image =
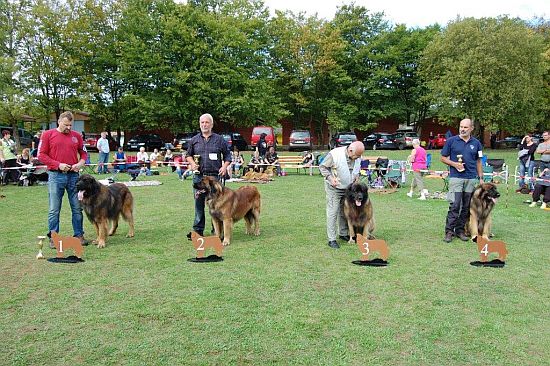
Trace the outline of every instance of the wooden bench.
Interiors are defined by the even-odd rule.
[[[285,156],[281,155],[278,157],[280,168],[281,166],[281,170],[286,169],[296,169],[297,173],[299,173],[300,169],[309,169],[310,167],[309,166],[305,166],[302,162],[303,160],[303,156],[299,155],[287,155]],[[317,166],[315,166],[311,166],[312,169],[313,168]]]

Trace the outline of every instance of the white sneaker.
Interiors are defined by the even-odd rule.
[[[424,196],[423,194],[417,199],[422,200],[426,200],[425,194]]]
[[[544,202],[543,202],[540,208],[542,209],[546,209],[547,208],[547,204]]]
[[[531,207],[536,207],[537,203],[538,202],[533,202],[528,206]]]
[[[413,196],[413,192],[411,191],[412,192],[408,192],[407,195],[408,197],[412,198]]]

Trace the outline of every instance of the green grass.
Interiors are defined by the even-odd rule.
[[[371,194],[377,222],[376,236],[385,239],[391,247],[390,264],[387,268],[358,267],[350,263],[360,257],[357,247],[346,244],[336,251],[326,245],[324,188],[321,177],[292,174],[258,187],[262,196],[261,237],[245,236],[243,222],[237,222],[231,246],[224,253],[225,262],[210,264],[189,263],[187,259],[196,255],[190,242],[183,238],[192,225],[193,205],[190,180],[180,182],[172,175],[146,178],[162,180],[162,186],[130,188],[135,198],[136,238],[126,239],[127,226],[123,221],[116,236],[109,238],[105,250],[87,246],[84,264],[57,264],[36,260],[36,236],[45,234],[47,226],[47,187],[2,187],[0,258],[0,346],[3,351],[0,365],[71,365],[282,364],[362,365],[366,364],[439,365],[545,365],[550,363],[550,252],[548,248],[549,213],[522,203],[527,196],[513,193],[515,187],[498,186],[503,196],[494,210],[494,234],[507,242],[510,254],[504,269],[475,268],[468,263],[479,258],[473,244],[456,241],[449,245],[442,242],[447,203],[439,200],[420,201],[405,197],[406,189],[389,195]],[[71,234],[68,200],[64,199],[61,226],[62,234]],[[515,151],[488,152],[491,158],[504,157],[513,168]],[[439,180],[427,180],[429,190],[442,189]],[[404,158],[409,152],[382,152],[392,158]],[[92,237],[92,226],[85,221],[87,236]],[[442,167],[435,152],[434,169]],[[53,250],[45,249],[46,256],[54,256]]]

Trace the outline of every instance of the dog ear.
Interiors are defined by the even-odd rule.
[[[212,186],[216,192],[221,192],[223,189],[223,187],[220,182],[212,178],[211,183]]]

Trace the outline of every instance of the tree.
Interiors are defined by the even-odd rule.
[[[452,23],[426,47],[421,63],[421,72],[427,83],[434,110],[444,120],[450,123],[456,118],[467,116],[475,120],[480,127],[507,131],[514,134],[532,131],[543,118],[544,103],[543,94],[543,77],[545,68],[542,37],[531,31],[521,20],[502,18],[458,19]]]

